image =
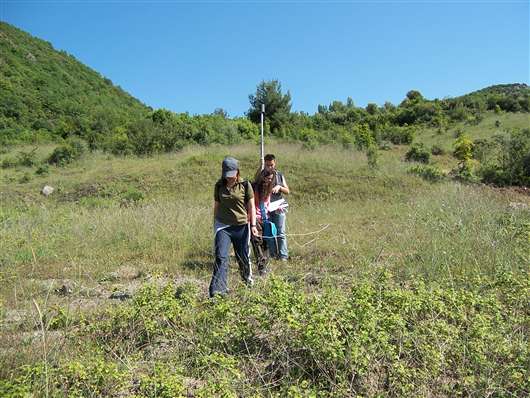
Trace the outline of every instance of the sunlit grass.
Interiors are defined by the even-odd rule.
[[[47,175],[35,175],[27,182],[18,182],[19,174],[33,172],[30,168],[0,170],[0,306],[4,332],[0,333],[0,350],[6,354],[1,374],[5,376],[20,365],[37,362],[41,357],[41,339],[30,337],[39,323],[35,302],[52,322],[73,323],[79,316],[114,304],[108,297],[114,291],[134,292],[144,284],[158,279],[167,283],[180,280],[190,281],[205,298],[212,269],[212,219],[213,185],[219,177],[220,161],[228,154],[240,159],[243,177],[251,178],[259,165],[258,149],[253,144],[232,147],[190,147],[181,152],[146,158],[118,158],[100,153],[87,154],[83,159],[65,168],[50,167]],[[406,146],[380,152],[379,169],[369,169],[364,153],[331,145],[308,151],[298,144],[274,142],[266,150],[277,154],[279,167],[285,174],[292,192],[289,196],[288,233],[291,260],[287,263],[272,262],[272,274],[297,284],[307,294],[331,289],[346,293],[360,281],[375,281],[388,274],[395,283],[407,286],[411,281],[463,289],[479,280],[492,281],[500,270],[525,276],[530,262],[528,247],[530,216],[528,197],[514,190],[462,184],[448,178],[436,184],[407,173],[410,164],[402,160]],[[62,333],[56,332],[48,340],[49,359],[59,362],[80,352],[77,345],[64,342]],[[237,300],[245,300],[245,287],[238,283],[237,267],[232,266],[230,282]],[[255,290],[266,294],[269,288],[267,279],[258,278]],[[38,193],[45,183],[57,190],[47,198]],[[15,352],[8,348],[14,344],[24,344],[24,349]],[[62,284],[73,289],[69,294],[61,295]],[[17,329],[30,335],[17,338]],[[448,164],[453,161],[447,154],[444,158]],[[125,358],[140,367],[135,359]]]

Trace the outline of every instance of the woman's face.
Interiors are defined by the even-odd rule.
[[[236,183],[237,177],[238,176],[233,176],[235,177],[226,177],[227,185],[230,186],[234,185]]]
[[[265,184],[271,184],[274,178],[274,175],[272,174],[268,175],[265,175],[263,179]]]

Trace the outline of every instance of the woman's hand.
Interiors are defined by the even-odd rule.
[[[272,193],[274,194],[278,194],[276,193],[280,192],[281,188],[281,185],[277,185],[272,188]]]
[[[253,236],[258,236],[259,234],[258,230],[256,226],[252,226],[251,228],[251,232]]]

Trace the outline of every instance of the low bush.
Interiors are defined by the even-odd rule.
[[[133,146],[129,140],[128,136],[123,132],[119,132],[107,138],[104,145],[104,149],[109,152],[115,155],[122,156],[132,154],[133,150]]]
[[[467,181],[476,182],[476,177],[474,173],[473,148],[473,141],[469,137],[462,133],[453,144],[453,156],[459,160],[457,167],[454,171],[455,176],[463,180]]]
[[[48,164],[42,164],[36,169],[35,174],[40,175],[45,175],[49,173],[49,169]]]
[[[72,162],[80,158],[84,154],[85,150],[85,146],[82,141],[74,139],[70,139],[63,144],[55,148],[54,150],[47,160],[48,164],[54,164],[58,166],[63,166]]]
[[[434,182],[439,181],[444,178],[444,173],[438,168],[434,166],[430,165],[417,165],[408,169],[408,173],[417,175],[421,177],[426,180]]]
[[[353,396],[525,396],[530,386],[525,376],[530,354],[526,335],[527,298],[530,293],[530,278],[527,273],[516,275],[500,270],[491,281],[480,279],[460,288],[432,283],[428,287],[419,279],[408,282],[406,287],[396,284],[387,271],[376,280],[356,283],[346,292],[329,287],[314,294],[304,292],[303,286],[275,277],[269,278],[262,290],[242,291],[208,300],[192,285],[144,286],[131,301],[83,321],[75,333],[88,344],[85,355],[69,359],[68,365],[59,365],[49,372],[50,384],[66,395],[99,396],[113,395],[124,388],[141,396],[178,396],[185,393],[196,396],[253,396],[258,394],[285,396],[303,394],[326,397]],[[35,391],[42,387],[43,377],[30,376],[23,369],[20,375],[0,384],[0,389]],[[132,374],[122,369],[121,362],[129,357],[152,361],[151,371],[143,372],[138,383],[132,384]],[[103,360],[105,352],[95,355],[89,347],[102,347],[121,361]]]
[[[126,192],[123,193],[121,197],[120,204],[123,206],[127,206],[135,204],[143,200],[144,198],[144,194],[140,191],[137,190],[133,188],[129,188]]]
[[[384,151],[391,150],[392,148],[392,143],[388,141],[381,141],[378,146],[379,149]]]
[[[31,175],[29,173],[25,172],[19,179],[18,182],[21,183],[26,183],[30,181],[31,181]]]
[[[413,161],[425,163],[429,163],[430,157],[430,152],[425,148],[423,144],[419,143],[415,143],[417,144],[413,144],[405,156],[406,161]]]
[[[182,376],[175,372],[175,369],[157,365],[149,374],[141,376],[138,388],[138,391],[141,397],[150,398],[173,398],[186,397],[187,395]]]
[[[415,136],[415,132],[414,128],[405,126],[406,127],[401,127],[395,126],[383,133],[382,136],[383,139],[391,141],[394,145],[407,145],[411,144]]]
[[[433,145],[431,148],[431,154],[436,156],[443,155],[445,154],[445,150],[441,147],[437,145]]]
[[[476,143],[476,153],[481,162],[478,173],[483,182],[502,186],[509,185],[530,186],[530,129],[512,131],[509,137],[496,137],[490,140],[483,140]]]
[[[17,164],[18,163],[16,159],[9,157],[7,157],[2,160],[1,165],[2,169],[14,168]]]
[[[36,163],[36,157],[35,152],[36,154],[37,147],[35,147],[35,148],[28,152],[23,151],[19,151],[17,157],[18,161],[17,163],[22,166],[27,167],[31,167],[35,165]]]

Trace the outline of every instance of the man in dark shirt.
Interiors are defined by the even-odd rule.
[[[271,221],[276,225],[277,231],[277,237],[276,242],[273,241],[271,249],[271,255],[275,256],[282,261],[287,261],[289,256],[288,253],[287,241],[285,233],[286,229],[286,209],[278,210],[271,213]],[[274,154],[267,154],[264,158],[264,165],[265,169],[276,171],[276,178],[273,184],[271,199],[271,202],[278,200],[283,199],[283,195],[288,195],[290,191],[285,178],[283,174],[276,169],[276,159]]]

